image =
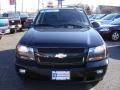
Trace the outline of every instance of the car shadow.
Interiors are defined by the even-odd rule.
[[[55,81],[45,80],[41,80],[38,78],[33,78],[25,80],[24,80],[17,76],[19,75],[16,74],[15,67],[15,50],[13,49],[9,50],[0,51],[0,89],[3,90],[5,89],[10,90],[88,90],[92,87],[90,86],[89,86],[83,83],[81,83],[77,81],[59,81],[61,82]]]
[[[75,81],[39,81],[39,79],[37,80],[30,80],[27,82],[23,82],[24,87],[25,86],[23,90],[27,90],[25,89],[29,87],[29,90],[34,90],[32,89],[39,90],[37,89],[44,90],[88,90],[92,87],[91,86],[87,86],[86,84]]]
[[[14,49],[8,50],[0,51],[0,65],[1,63],[0,68],[2,64],[2,66],[3,68],[5,64],[5,66],[11,64],[12,61],[12,64],[15,60],[15,50]]]

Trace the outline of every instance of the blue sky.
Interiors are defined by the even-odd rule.
[[[94,6],[101,4],[99,5],[112,5],[117,6],[115,5],[120,6],[120,0],[65,0],[63,3],[63,5],[76,4],[80,2],[91,5],[95,5]],[[24,4],[23,7],[24,11],[33,11],[37,9],[38,7],[38,0],[23,0]],[[0,11],[14,11],[14,5],[9,5],[9,0],[0,0],[0,7],[2,10]],[[22,0],[17,0],[17,10],[21,11],[22,9]],[[57,0],[43,0],[44,2],[44,6],[46,6],[49,1],[53,2],[53,5],[57,5]],[[40,8],[42,8],[42,3],[40,3]],[[42,0],[39,1],[42,2]]]

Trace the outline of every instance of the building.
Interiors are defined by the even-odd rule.
[[[120,12],[120,6],[110,6],[104,5],[101,5],[97,6],[94,12],[94,13],[98,13],[99,15],[99,13],[106,14],[112,13],[116,13]]]

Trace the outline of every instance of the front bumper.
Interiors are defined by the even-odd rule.
[[[10,29],[14,29],[18,30],[22,28],[22,25],[21,24],[18,24],[14,25],[10,25]]]
[[[87,64],[83,67],[75,67],[77,68],[73,67],[65,68],[47,67],[47,66],[45,67],[44,65],[40,65],[37,63],[33,61],[25,61],[18,59],[16,61],[16,66],[20,68],[20,69],[24,69],[26,70],[40,75],[43,76],[47,77],[50,80],[52,80],[52,71],[70,71],[70,75],[71,79],[69,80],[76,80],[86,82],[98,81],[102,80],[106,72],[108,64],[108,59],[103,60],[95,62],[91,62],[85,63]],[[103,72],[101,73],[98,71],[102,70]]]
[[[9,27],[10,26],[2,26],[4,27],[0,27],[0,34],[3,34],[1,35],[6,34],[10,32]]]

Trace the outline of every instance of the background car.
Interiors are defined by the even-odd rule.
[[[10,32],[9,25],[9,20],[4,18],[0,18],[0,33],[5,34]]]
[[[20,18],[23,30],[25,27],[25,25],[24,27],[25,23],[29,17],[28,13],[20,13]]]
[[[120,18],[120,14],[118,13],[112,13],[114,14],[109,14],[104,17],[103,18],[99,20],[96,20],[94,21],[101,25],[106,24],[108,24],[118,18]]]
[[[11,35],[12,34],[16,32],[17,31],[23,31],[22,28],[20,17],[19,13],[9,12],[8,13],[4,13],[3,16],[5,18],[9,19],[9,24],[10,28],[9,26],[10,30]]]
[[[102,35],[102,36],[106,38],[110,38],[111,40],[116,41],[120,40],[120,18],[117,19],[111,22],[107,25],[103,25],[95,29]]]
[[[89,16],[90,21],[100,20],[101,19],[107,15],[108,14],[93,14],[93,16]]]
[[[33,13],[29,13],[28,16],[29,16],[28,19],[30,19],[34,20],[37,15],[37,12]]]
[[[30,13],[28,18],[27,18],[25,23],[24,24],[24,28],[29,28],[31,24],[32,24],[34,20],[37,15],[37,13]]]

